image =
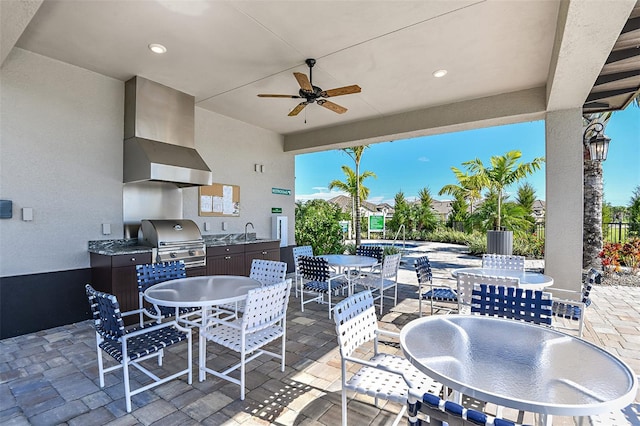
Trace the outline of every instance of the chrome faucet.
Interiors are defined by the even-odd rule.
[[[254,226],[251,222],[247,222],[245,225],[244,233],[244,237],[245,243],[247,240],[247,229],[249,225],[250,225],[253,230],[255,230]]]

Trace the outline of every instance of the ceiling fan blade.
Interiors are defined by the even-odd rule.
[[[307,102],[302,102],[292,109],[288,115],[289,116],[295,116],[299,114],[306,106],[309,103]]]
[[[298,82],[298,83],[303,90],[309,92],[313,92],[313,88],[306,74],[301,73],[297,72],[293,72],[294,76]]]
[[[295,95],[273,94],[259,94],[256,96],[261,97],[281,98],[290,98],[297,99],[302,97]]]
[[[318,105],[323,106],[323,107],[335,112],[339,114],[344,114],[347,110],[348,109],[341,106],[330,101],[324,100],[325,99],[321,99],[316,101]]]
[[[327,97],[332,97],[349,94],[360,93],[362,89],[357,85],[351,85],[349,86],[341,87],[327,90],[322,92],[320,96]]]

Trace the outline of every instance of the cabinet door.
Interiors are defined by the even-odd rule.
[[[267,243],[259,243],[251,244],[251,251],[247,251],[245,255],[245,275],[250,275],[251,266],[253,259],[258,259],[280,261],[280,251],[278,242],[269,242]]]
[[[207,265],[207,275],[244,275],[244,254],[240,253],[232,253],[218,256],[208,256],[206,261]]]
[[[135,266],[128,266],[124,267],[118,267],[112,268],[112,293],[117,297],[120,307],[121,312],[124,312],[138,309],[139,305],[136,270]]]

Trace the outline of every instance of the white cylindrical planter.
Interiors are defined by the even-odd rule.
[[[512,255],[513,249],[513,231],[487,231],[487,254],[495,254]]]

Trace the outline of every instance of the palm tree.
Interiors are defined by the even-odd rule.
[[[599,267],[601,262],[599,256],[603,246],[602,217],[603,191],[603,174],[602,163],[599,161],[592,161],[589,156],[588,147],[584,146],[584,157],[583,208],[583,268],[595,267]],[[612,111],[605,111],[607,112],[588,114],[582,117],[585,130],[589,126],[595,123],[601,123],[604,129],[612,115]],[[637,107],[640,107],[640,95],[637,95],[631,103]],[[591,133],[585,136],[590,137]]]
[[[455,167],[450,167],[456,177],[458,184],[449,184],[442,187],[438,194],[442,195],[446,194],[451,195],[457,198],[460,197],[466,200],[470,206],[470,213],[473,213],[475,203],[481,199],[481,190],[482,188],[478,180],[475,176],[471,176]]]
[[[359,170],[362,153],[367,146],[357,146],[359,147],[347,148],[343,150],[354,159],[356,166],[356,171],[347,166],[343,165],[342,169],[346,177],[345,182],[334,180],[329,183],[329,189],[338,189],[349,194],[352,200],[354,215],[353,214],[354,224],[353,229],[355,230],[356,240],[356,246],[359,246],[361,241],[361,225],[360,202],[367,199],[369,194],[369,189],[362,184],[365,178],[372,177],[376,177],[375,173],[370,171],[366,171],[361,174]]]
[[[491,167],[486,167],[480,159],[476,159],[462,163],[480,184],[482,186],[494,192],[497,198],[497,209],[495,217],[495,225],[497,230],[501,229],[501,213],[504,189],[529,175],[539,169],[544,161],[544,158],[538,157],[529,163],[516,163],[521,157],[521,152],[517,150],[512,150],[501,156],[494,156],[490,158]]]

